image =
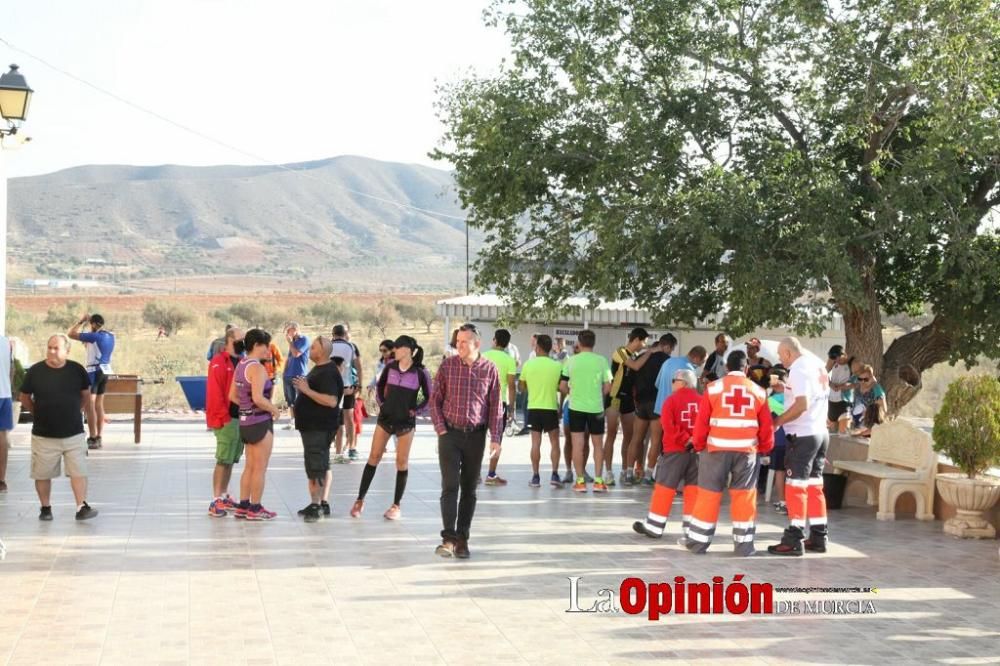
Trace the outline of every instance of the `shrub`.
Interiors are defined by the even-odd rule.
[[[400,318],[399,314],[393,302],[388,300],[382,300],[378,304],[363,311],[361,315],[361,323],[367,326],[370,335],[373,330],[378,330],[382,337],[386,337],[390,328],[399,324]]]
[[[396,304],[396,308],[403,320],[415,326],[419,322],[424,324],[426,328],[426,332],[430,333],[434,323],[438,321],[438,316],[434,305],[430,303],[413,302]]]
[[[152,326],[158,327],[162,326],[167,336],[171,335],[193,321],[193,315],[186,309],[177,305],[156,301],[151,301],[144,306],[143,313],[143,321]]]
[[[935,450],[945,455],[971,479],[983,474],[989,468],[1000,464],[1000,381],[992,377],[982,375],[962,377],[951,383],[945,395],[941,408],[934,419],[933,436]]]
[[[313,320],[327,329],[338,323],[350,322],[359,320],[361,313],[360,309],[357,305],[345,301],[329,300],[310,305],[302,310],[302,314],[307,318]]]

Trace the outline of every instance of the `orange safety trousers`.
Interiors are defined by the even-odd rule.
[[[660,454],[655,469],[655,483],[645,524],[647,532],[656,536],[662,536],[670,510],[678,489],[683,483],[683,530],[686,535],[698,491],[698,456],[692,450]]]
[[[706,552],[714,537],[727,477],[731,476],[729,491],[731,502],[730,508],[734,546],[737,551],[752,549],[755,532],[756,506],[756,486],[758,470],[755,453],[739,452],[709,452],[700,454],[699,473],[699,488],[688,531],[688,548],[695,552]]]

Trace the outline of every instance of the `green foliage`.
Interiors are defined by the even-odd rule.
[[[418,321],[426,327],[426,331],[430,333],[433,325],[439,320],[435,307],[432,303],[415,301],[406,303],[397,303],[395,307],[403,321],[407,322],[415,326]]]
[[[369,334],[377,330],[382,337],[386,337],[390,328],[397,326],[400,322],[400,316],[395,304],[391,300],[383,299],[376,304],[362,311],[360,319],[361,323],[367,327]]]
[[[17,398],[21,386],[23,382],[26,370],[21,362],[18,358],[13,358],[13,370],[12,385],[13,395]]]
[[[1000,381],[990,376],[981,375],[960,378],[949,386],[941,408],[934,420],[933,435],[935,450],[944,454],[970,478],[975,478],[990,468],[1000,465]]]
[[[337,323],[347,323],[360,320],[361,309],[353,303],[333,299],[323,302],[315,303],[303,309],[302,314],[309,319],[328,328]]]
[[[213,312],[214,317],[226,323],[233,323],[248,328],[255,327],[260,328],[274,334],[281,335],[284,324],[288,321],[287,312],[269,307],[256,302],[242,302],[231,305],[227,308]]]
[[[164,328],[166,335],[170,336],[177,332],[184,326],[194,321],[192,313],[180,305],[157,301],[151,301],[144,306],[143,313],[143,321],[152,326]]]
[[[751,3],[726,0],[495,0],[486,17],[509,34],[515,54],[495,79],[471,78],[442,88],[438,109],[447,130],[433,157],[451,162],[471,226],[485,230],[487,243],[476,264],[477,284],[511,297],[514,319],[543,316],[570,295],[602,299],[633,298],[663,323],[689,324],[722,311],[721,328],[738,336],[762,325],[792,326],[805,333],[818,331],[832,309],[864,315],[872,349],[881,350],[880,313],[913,312],[926,302],[936,319],[934,351],[913,362],[925,367],[943,359],[1000,355],[1000,235],[983,222],[1000,203],[1000,0],[901,0],[897,2],[763,0]]]
[[[82,314],[91,312],[90,306],[82,301],[72,301],[53,306],[49,308],[44,321],[45,324],[63,333],[80,320]]]

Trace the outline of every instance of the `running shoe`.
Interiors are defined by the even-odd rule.
[[[5,481],[0,481],[0,493],[7,493],[8,491],[8,487]]]
[[[575,477],[572,471],[568,471],[562,481],[563,484],[569,484],[575,482]]]
[[[87,502],[83,502],[81,508],[76,512],[75,519],[79,521],[87,520],[95,517],[98,515],[98,511],[90,507]]]
[[[301,517],[304,517],[312,506],[314,505],[310,503],[301,509],[297,511],[297,515]],[[316,505],[318,510],[319,506],[320,505]]]
[[[89,438],[88,436],[87,443],[87,448],[91,450],[101,449],[102,445],[101,438],[97,437]]]
[[[39,521],[52,521],[53,519],[52,509],[51,506],[42,506],[39,515]]]
[[[444,558],[453,558],[455,555],[455,542],[445,539],[441,544],[436,547],[435,554]]]
[[[655,482],[652,476],[647,476],[642,479],[642,485],[644,486],[651,487],[655,485]]]
[[[348,462],[348,461],[343,455],[343,454],[338,453],[337,455],[336,453],[333,462],[336,464],[344,464]]]
[[[608,469],[608,473],[604,476],[604,481],[607,487],[614,487],[616,484],[613,471]]]
[[[783,515],[787,515],[788,512],[786,503],[782,501],[774,503],[773,507],[776,512]]]
[[[540,487],[540,474],[534,474],[531,479],[529,483],[530,487],[536,488]]]
[[[234,508],[233,513],[234,518],[239,519],[246,519],[249,510],[249,506],[240,504]]]
[[[329,517],[331,514],[331,508],[329,503],[325,500],[320,503],[321,512],[324,517]]]
[[[489,486],[505,486],[508,482],[504,479],[495,474],[491,475],[488,475],[485,480],[485,484]]]
[[[557,488],[562,488],[564,483],[559,477],[558,473],[552,473],[550,480],[550,486]]]
[[[625,487],[630,487],[634,486],[635,482],[635,478],[634,474],[631,470],[623,473],[622,485]]]
[[[228,515],[224,507],[223,500],[221,499],[216,499],[211,502],[207,513],[212,517],[224,517]]]
[[[584,478],[587,483],[592,483],[594,482],[594,478],[585,470],[584,474]]]
[[[305,512],[300,511],[300,515],[302,515],[304,522],[309,523],[317,522],[320,518],[320,506],[317,504],[311,504],[303,510]]]
[[[578,478],[575,483],[573,487],[573,491],[582,493],[587,492],[587,486],[585,482],[584,478]]]
[[[594,481],[592,490],[596,493],[602,493],[607,492],[608,488],[604,481],[600,476]]]
[[[364,500],[359,499],[354,502],[352,507],[349,513],[351,517],[356,518],[360,517],[364,507]]]
[[[290,430],[294,429],[293,423],[289,422],[281,429],[286,430]]]
[[[238,507],[238,503],[229,495],[227,495],[221,499],[222,506],[225,510],[230,511],[234,510]]]
[[[356,461],[358,458],[358,453],[356,449],[349,449],[348,456],[349,460],[352,461]]]
[[[383,514],[385,519],[390,520],[398,520],[401,516],[401,508],[397,505],[393,505]]]
[[[264,521],[274,519],[277,515],[276,513],[268,510],[259,504],[257,509],[252,508],[247,511],[246,518],[249,521]]]

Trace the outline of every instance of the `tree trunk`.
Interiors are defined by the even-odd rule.
[[[922,372],[938,363],[948,360],[954,341],[944,328],[940,317],[935,317],[931,323],[921,329],[904,335],[894,340],[884,355],[882,373],[876,375],[887,394],[887,404],[889,413],[895,415],[922,389]]]
[[[880,376],[883,362],[884,345],[883,340],[881,314],[873,279],[870,271],[865,271],[861,278],[864,297],[862,305],[842,301],[840,308],[844,320],[846,347],[848,354],[859,359],[864,363],[872,365],[876,372],[876,376]]]

